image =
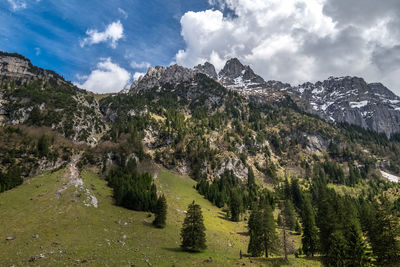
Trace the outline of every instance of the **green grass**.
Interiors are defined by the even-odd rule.
[[[0,195],[0,266],[25,266],[29,265],[52,266],[76,265],[91,266],[129,266],[133,264],[139,266],[174,266],[191,266],[195,265],[220,266],[240,265],[245,262],[246,266],[280,265],[279,259],[266,260],[262,259],[239,258],[239,251],[246,252],[248,240],[246,233],[246,222],[234,223],[226,219],[223,212],[199,195],[193,187],[196,183],[187,177],[161,170],[156,181],[159,190],[166,194],[168,206],[167,228],[163,229],[156,229],[151,224],[154,216],[148,217],[149,213],[132,211],[113,205],[112,190],[107,186],[105,181],[92,172],[84,170],[81,175],[87,188],[98,198],[98,208],[88,207],[83,204],[85,195],[72,186],[58,199],[55,193],[66,182],[62,179],[64,170],[53,173],[47,173],[28,180],[21,186]],[[180,229],[185,215],[184,211],[193,200],[202,206],[206,229],[208,249],[200,253],[189,253],[180,251]],[[319,266],[319,261],[291,258],[291,264],[297,266]],[[4,240],[9,236],[13,236],[16,240],[8,241]],[[37,258],[34,262],[28,262],[31,257]],[[33,234],[38,234],[40,238],[33,238]],[[211,257],[213,262],[204,262]]]

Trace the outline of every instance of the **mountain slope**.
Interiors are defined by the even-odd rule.
[[[147,213],[131,211],[112,205],[111,189],[106,186],[105,181],[88,171],[83,171],[81,176],[84,184],[98,200],[98,208],[84,205],[86,197],[85,192],[72,186],[67,189],[57,199],[57,192],[65,182],[65,171],[61,171],[43,174],[30,180],[18,188],[0,194],[0,207],[2,211],[0,222],[3,227],[0,230],[0,263],[7,266],[48,265],[104,265],[169,266],[208,265],[229,266],[243,263],[247,266],[258,266],[257,259],[253,260],[253,265],[247,257],[239,261],[239,252],[247,249],[248,236],[241,234],[246,231],[245,222],[235,223],[225,219],[223,213],[197,193],[193,187],[195,182],[187,177],[180,176],[163,170],[158,173],[156,181],[161,191],[166,195],[168,203],[167,228],[158,230],[151,225],[152,217],[148,217]],[[184,211],[193,200],[201,205],[205,221],[208,249],[202,253],[188,253],[179,251],[179,232],[184,216]],[[309,266],[318,266],[318,261],[296,260],[292,257],[292,261]],[[6,237],[15,237],[13,241],[5,241]],[[213,259],[211,263],[207,262],[209,258]]]
[[[255,73],[250,66],[243,65],[236,57],[227,61],[224,67],[219,73],[217,79],[213,72],[214,66],[209,63],[197,66],[193,69],[204,74],[218,81],[227,88],[238,92],[247,96],[261,96],[270,102],[277,101],[283,97],[282,95],[288,95],[305,111],[315,114],[328,121],[333,122],[342,122],[354,125],[380,133],[384,133],[389,137],[396,133],[400,132],[400,98],[383,85],[379,83],[375,83],[367,84],[362,78],[352,77],[332,77],[322,82],[310,83],[294,86],[277,81],[266,81]]]
[[[388,137],[400,131],[400,98],[380,83],[367,84],[362,78],[352,77],[348,77],[334,78],[332,77],[327,80],[313,84],[307,83],[294,87],[286,88],[287,91],[305,101],[304,105],[306,110],[323,118],[329,121],[336,122],[344,122],[355,125],[381,133],[385,133]]]
[[[66,81],[60,76],[53,71],[45,70],[32,65],[29,60],[17,54],[12,54],[0,52],[0,123],[17,125],[24,124],[49,127],[61,133],[66,137],[70,138],[76,142],[92,144],[96,144],[101,133],[106,129],[96,99],[90,94],[84,90],[78,88],[71,83]]]

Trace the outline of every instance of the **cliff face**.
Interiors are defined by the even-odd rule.
[[[312,83],[307,83],[294,87],[286,88],[285,90],[297,97],[303,100],[303,107],[308,111],[332,122],[344,122],[355,125],[378,132],[384,133],[388,136],[400,131],[400,98],[380,83],[367,84],[362,78],[354,77],[344,77],[336,78],[332,77],[322,82]]]
[[[55,79],[59,82],[63,82],[65,80],[53,71],[41,69],[33,65],[30,60],[18,54],[12,54],[8,53],[0,52],[0,80],[11,79],[15,80],[19,80],[21,83],[25,83],[31,80],[42,80],[47,81],[51,79]]]

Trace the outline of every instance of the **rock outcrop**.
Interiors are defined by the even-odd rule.
[[[149,89],[156,88],[166,84],[173,84],[173,85],[184,82],[188,82],[194,78],[197,72],[194,70],[182,67],[176,64],[168,67],[158,66],[154,67],[156,68],[150,67],[147,72],[147,73],[132,84],[130,91],[133,92],[145,91]]]
[[[366,83],[364,79],[356,77],[343,77],[337,78],[331,77],[323,82],[307,83],[294,87],[290,87],[282,89],[303,100],[302,104],[304,109],[325,119],[332,122],[344,122],[355,125],[381,133],[385,133],[389,137],[393,134],[400,131],[400,98],[380,83],[374,83],[370,84]]]
[[[203,63],[205,64],[200,64],[194,67],[194,71],[195,70],[199,72],[204,74],[213,79],[218,80],[218,76],[214,66],[210,63],[208,62]]]

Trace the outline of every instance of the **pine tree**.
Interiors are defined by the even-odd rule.
[[[400,225],[399,219],[394,213],[393,215],[394,210],[391,203],[386,199],[381,199],[381,204],[375,203],[371,214],[372,216],[370,226],[368,230],[368,236],[371,242],[372,247],[374,255],[377,257],[377,263],[381,266],[396,266],[400,261]]]
[[[308,256],[310,255],[314,256],[318,249],[318,244],[319,240],[318,235],[318,230],[316,226],[315,219],[315,215],[312,207],[310,198],[309,197],[305,197],[304,202],[302,213],[302,222],[303,230],[302,245],[304,253]]]
[[[296,225],[296,217],[294,207],[291,201],[289,200],[285,200],[283,204],[282,210],[283,220],[285,222],[284,225],[287,229],[292,230],[294,230]]]
[[[248,252],[254,257],[262,256],[264,253],[267,258],[271,252],[275,251],[277,244],[278,236],[277,238],[276,227],[271,206],[268,204],[264,205],[259,205],[253,208],[248,224],[250,236],[250,241],[248,247]],[[260,201],[260,204],[264,203]]]
[[[205,228],[203,220],[202,212],[201,211],[201,207],[193,201],[189,206],[181,231],[181,239],[182,241],[181,246],[184,250],[191,251],[200,251],[206,249],[206,241]]]
[[[158,198],[157,203],[155,209],[155,218],[152,224],[159,228],[164,228],[166,224],[167,206],[166,199],[164,195],[162,195],[162,196]]]
[[[291,187],[290,185],[291,191],[291,195],[293,202],[297,209],[301,209],[301,208],[303,204],[304,198],[302,190],[300,188],[298,181],[298,179],[293,179],[291,182]]]
[[[364,242],[362,238],[362,235],[359,223],[355,218],[351,218],[349,223],[345,227],[344,232],[347,244],[347,248],[345,252],[346,260],[346,266],[365,266],[367,259],[365,252],[366,247]]]
[[[262,245],[261,244],[262,242],[260,233],[262,232],[262,213],[259,208],[258,205],[254,205],[252,209],[248,223],[249,232],[250,236],[250,239],[248,247],[248,253],[249,253],[254,257],[258,257],[262,255],[263,251]]]
[[[264,249],[265,253],[265,255],[268,259],[269,253],[275,251],[277,244],[278,236],[277,238],[276,227],[271,207],[270,205],[266,205],[263,209],[262,224],[262,233],[261,231],[262,239],[262,245]]]
[[[237,190],[233,190],[231,193],[231,195],[229,204],[231,219],[233,221],[238,222],[240,218],[240,215],[243,211],[243,201],[238,191]]]

